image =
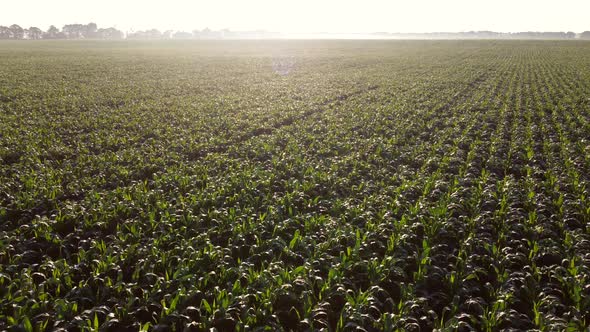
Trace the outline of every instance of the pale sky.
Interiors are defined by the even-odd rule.
[[[0,25],[18,24],[24,27],[37,26],[45,30],[52,24],[61,29],[64,24],[96,22],[99,27],[114,26],[124,31],[154,28],[162,30],[190,30],[208,27],[215,30],[227,28],[231,30],[264,30],[291,33],[326,32],[335,33],[402,32],[455,32],[475,30],[490,30],[500,32],[535,31],[569,31],[580,32],[590,29],[590,0],[427,0],[265,0],[116,0],[41,0],[7,1],[2,4],[0,14]]]

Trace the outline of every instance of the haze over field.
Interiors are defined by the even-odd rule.
[[[22,3],[14,1],[4,3],[0,16],[0,25],[17,23],[22,26],[37,26],[45,30],[49,25],[62,26],[66,24],[95,22],[102,26],[113,26],[123,31],[142,30],[156,28],[162,30],[190,30],[197,29],[264,30],[286,33],[301,33],[322,32],[333,33],[420,32],[488,30],[503,32],[530,31],[570,31],[581,32],[589,29],[587,16],[590,11],[590,2],[586,0],[542,1],[526,0],[520,1],[500,0],[496,1],[468,0],[437,1],[433,0],[405,1],[370,0],[362,2],[329,0],[325,1],[299,0],[276,1],[266,0],[242,1],[233,0],[209,1],[172,0],[166,1],[114,0],[92,1],[57,0],[52,1],[30,0],[26,6],[35,10],[24,10]]]
[[[448,0],[356,0],[217,0],[96,0],[4,1],[0,7],[0,332],[93,331],[107,332],[402,331],[590,331],[590,19],[590,0]]]
[[[303,331],[589,331],[590,316],[590,41],[473,41],[293,40],[141,42],[51,40],[38,42],[0,41],[0,331],[143,331],[150,332]]]

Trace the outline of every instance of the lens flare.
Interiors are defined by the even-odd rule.
[[[271,63],[273,71],[279,75],[283,76],[287,76],[288,75],[294,70],[296,62],[295,57],[291,56],[283,56],[279,57],[273,57]]]

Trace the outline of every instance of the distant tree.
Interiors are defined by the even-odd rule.
[[[95,38],[97,37],[96,33],[97,33],[98,28],[96,23],[90,23],[86,25],[83,30],[83,37],[89,39]]]
[[[564,32],[545,32],[544,34],[543,32],[543,37],[547,39],[565,39],[567,38],[567,34]]]
[[[203,39],[211,38],[214,32],[207,27],[201,31],[200,34],[200,38],[205,38]]]
[[[221,30],[219,33],[219,37],[222,38],[232,38],[233,34],[234,34],[231,30],[226,28],[226,29]]]
[[[162,38],[162,34],[159,30],[155,29],[151,29],[151,30],[146,31],[146,38],[149,39],[160,39]]]
[[[9,27],[4,26],[0,26],[0,39],[10,39],[11,35],[11,31]]]
[[[172,37],[172,35],[174,31],[172,30],[166,30],[166,31],[162,33],[162,38],[167,39],[171,39]]]
[[[42,38],[43,36],[43,32],[40,28],[36,27],[30,27],[28,30],[28,38],[30,39],[37,40]]]
[[[51,25],[48,29],[43,35],[43,39],[57,39],[60,33],[59,29],[53,25]]]
[[[86,31],[86,26],[81,24],[68,24],[63,27],[62,30],[63,33],[67,39],[78,39],[84,37],[84,35]]]
[[[76,39],[77,37],[78,32],[76,30],[75,32],[75,27],[72,25],[64,25],[61,30],[67,39],[74,38],[74,35]]]
[[[13,39],[22,39],[24,38],[24,34],[25,32],[23,28],[16,24],[14,24],[9,27],[10,31],[10,38]]]
[[[176,39],[191,39],[193,36],[193,34],[188,32],[182,31],[177,31],[177,32],[173,34],[173,38]]]
[[[116,39],[122,39],[124,36],[123,32],[116,29],[112,27],[104,29],[98,29],[96,33],[96,38],[103,39],[113,40]]]
[[[132,32],[128,34],[127,39],[162,39],[164,36],[159,30],[155,29],[149,29],[151,30],[142,31]]]
[[[590,39],[590,31],[585,31],[580,34],[580,39]]]
[[[127,39],[143,39],[144,37],[144,33],[141,31],[136,31],[136,32],[132,30],[132,31],[127,33]]]
[[[571,31],[568,31],[566,34],[566,38],[569,39],[574,39],[576,37],[576,33]]]

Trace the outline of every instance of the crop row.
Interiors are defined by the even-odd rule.
[[[48,55],[27,60],[35,66],[46,65],[67,76],[63,85],[73,87],[72,100],[53,84],[37,96],[31,87],[41,85],[25,75],[20,83],[15,71],[7,71],[15,88],[1,104],[3,148],[2,187],[1,315],[9,323],[42,328],[196,330],[214,327],[220,330],[416,330],[448,329],[493,331],[506,328],[548,330],[583,329],[590,321],[590,257],[588,183],[590,174],[588,76],[579,72],[590,64],[580,57],[588,50],[584,43],[428,42],[365,43],[341,42],[321,48],[314,44],[279,45],[295,66],[289,74],[273,73],[267,48],[254,55],[201,57],[180,49],[175,53],[151,50],[148,56],[128,51],[108,59],[106,75],[98,62],[80,63],[69,68],[60,60],[51,65]],[[74,57],[76,49],[60,51]],[[89,82],[74,82],[85,76]]]

